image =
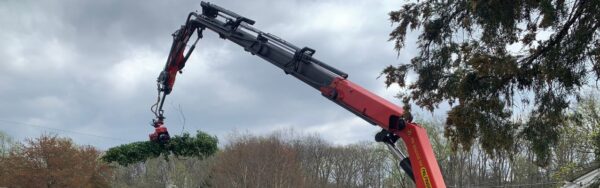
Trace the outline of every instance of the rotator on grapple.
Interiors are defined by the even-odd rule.
[[[446,187],[425,129],[417,124],[398,106],[378,96],[348,79],[349,75],[313,57],[315,50],[307,47],[300,48],[272,34],[263,32],[253,27],[254,21],[215,5],[205,2],[201,2],[202,10],[201,14],[193,12],[189,14],[185,24],[173,34],[173,41],[169,55],[164,68],[157,80],[157,87],[158,95],[156,103],[151,108],[155,116],[152,124],[156,131],[149,136],[152,141],[165,144],[169,139],[169,133],[164,125],[163,106],[166,96],[172,91],[177,73],[181,71],[205,29],[216,32],[220,38],[229,40],[240,46],[246,51],[263,59],[281,69],[284,73],[294,77],[320,92],[322,96],[348,110],[372,125],[378,126],[383,129],[375,137],[375,141],[385,143],[389,150],[400,160],[399,165],[415,183],[417,187]],[[402,140],[405,144],[408,155],[404,154],[396,145],[397,140]],[[197,38],[186,52],[186,45],[195,31],[197,34]]]

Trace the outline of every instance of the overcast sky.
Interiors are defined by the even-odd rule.
[[[108,0],[36,1],[10,0],[0,3],[0,98],[0,129],[19,140],[38,136],[44,132],[51,132],[70,137],[80,144],[89,144],[103,149],[134,141],[148,140],[147,135],[153,130],[149,123],[153,116],[149,109],[156,98],[156,77],[163,67],[172,41],[171,34],[182,24],[190,11],[200,10],[200,1],[134,1]],[[185,131],[193,133],[198,129],[217,136],[222,140],[234,130],[266,135],[272,131],[291,128],[304,133],[315,133],[338,145],[373,140],[373,135],[380,129],[371,125],[322,97],[320,93],[259,58],[251,55],[235,44],[220,39],[209,30],[202,39],[177,81],[173,92],[167,99],[165,107],[166,124],[172,134],[181,134],[183,122],[178,109],[185,115]],[[307,46],[317,50],[315,57],[350,74],[349,79],[397,104],[401,101],[393,97],[398,88],[386,89],[378,75],[385,66],[406,62],[415,52],[414,39],[408,39],[407,48],[399,56],[393,49],[393,43],[387,41],[392,26],[388,19],[388,12],[398,9],[404,1],[341,0],[337,1],[244,1],[240,0],[212,2],[256,21],[255,27],[265,32],[272,33],[300,47]]]

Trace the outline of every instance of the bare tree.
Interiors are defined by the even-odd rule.
[[[9,153],[10,149],[14,143],[14,142],[10,136],[4,132],[0,131],[0,157],[3,156],[7,155]]]
[[[281,139],[274,136],[268,137],[241,137],[237,138],[225,147],[217,156],[217,160],[214,167],[214,178],[212,184],[215,187],[304,187],[306,178],[304,177],[297,159],[296,153],[289,144],[283,142]]]
[[[69,138],[61,138],[55,135],[49,135],[45,134],[38,138],[26,140],[26,144],[19,144],[14,147],[9,154],[0,161],[0,186],[19,187],[109,187],[108,181],[111,173],[109,167],[98,160],[100,152],[94,148],[89,146],[76,146]]]

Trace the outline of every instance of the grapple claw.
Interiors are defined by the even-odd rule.
[[[154,120],[153,125],[155,128],[155,132],[149,135],[150,140],[153,142],[161,143],[165,143],[169,141],[170,137],[166,127],[164,125],[163,127],[163,122],[159,120],[160,121],[155,121]]]

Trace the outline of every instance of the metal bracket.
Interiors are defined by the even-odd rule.
[[[268,38],[264,37],[260,32],[257,36],[256,40],[249,48],[245,48],[245,50],[249,52],[253,55],[260,54],[264,48],[265,44],[269,41]]]
[[[202,1],[201,4],[202,10],[202,14],[206,16],[211,18],[215,18],[218,16],[226,17],[225,18],[229,20],[227,21],[226,25],[231,25],[231,32],[235,31],[242,23],[243,22],[252,25],[256,22],[255,21],[239,15],[233,12],[221,7],[211,3]],[[227,18],[230,17],[231,19]],[[223,14],[218,14],[221,13]],[[227,17],[224,16],[226,15]]]
[[[297,72],[300,70],[301,66],[301,62],[309,62],[312,56],[315,52],[315,50],[307,47],[305,47],[301,49],[296,51],[291,61],[284,65],[284,71],[286,74],[290,74],[290,72]]]
[[[392,130],[403,130],[406,126],[406,121],[402,118],[396,115],[390,115],[389,120],[389,129]]]

